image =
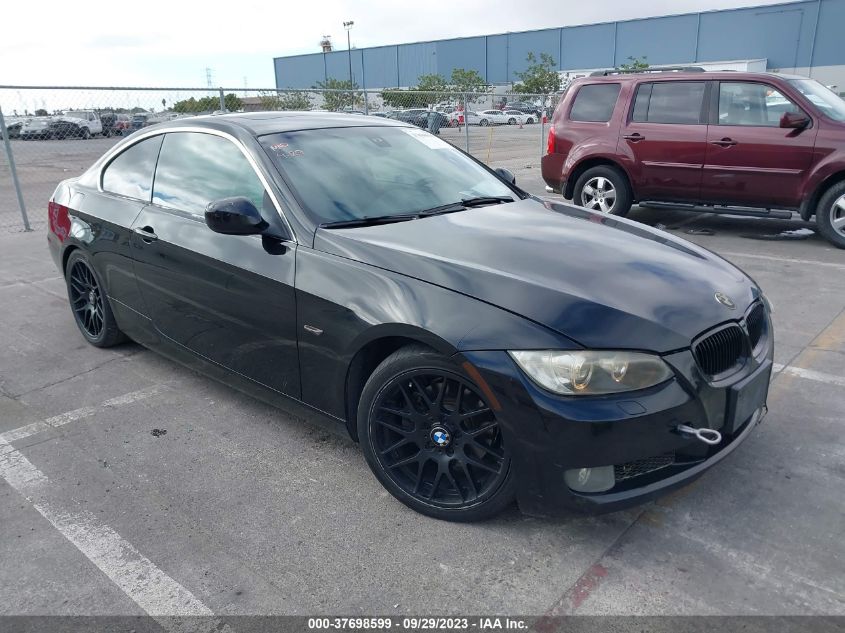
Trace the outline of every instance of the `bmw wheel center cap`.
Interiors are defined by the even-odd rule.
[[[451,435],[448,430],[440,426],[432,428],[431,435],[431,440],[436,446],[442,448],[448,446],[451,442]]]

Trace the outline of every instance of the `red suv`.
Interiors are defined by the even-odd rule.
[[[550,188],[579,205],[612,214],[625,215],[635,201],[656,201],[798,210],[805,221],[815,214],[820,233],[837,247],[845,248],[845,101],[821,84],[805,77],[765,73],[707,72],[695,68],[637,73],[601,72],[572,82],[554,113],[548,139],[548,151],[542,160],[542,176]]]

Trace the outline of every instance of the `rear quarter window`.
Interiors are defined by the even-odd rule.
[[[608,122],[612,115],[620,90],[620,83],[604,83],[600,84],[589,84],[581,87],[575,97],[570,113],[569,119],[573,121],[594,122]]]
[[[153,175],[163,138],[163,134],[136,143],[121,153],[109,163],[103,171],[102,182],[102,187],[104,191],[139,200],[149,202],[151,198]]]

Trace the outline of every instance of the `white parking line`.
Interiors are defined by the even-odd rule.
[[[813,370],[790,366],[785,366],[778,364],[774,364],[773,371],[777,373],[781,373],[796,376],[805,379],[838,386],[845,386],[845,377],[825,373]]]
[[[103,408],[115,407],[124,405],[156,395],[167,389],[166,385],[160,384],[110,399],[103,402],[99,405],[94,407],[85,407],[60,414],[39,422],[32,423],[0,434],[0,440],[11,442],[42,432],[51,428],[56,428],[77,420],[92,416]]]
[[[213,612],[187,589],[160,569],[114,530],[88,511],[74,511],[44,499],[49,483],[49,479],[23,455],[4,440],[0,438],[0,477],[30,502],[35,509],[127,595],[166,630],[175,633],[232,632],[229,627],[213,616]]]
[[[735,257],[753,259],[783,263],[788,263],[804,265],[810,265],[816,267],[822,267],[833,268],[839,270],[845,270],[845,264],[813,260],[799,259],[762,255],[744,253],[730,252],[719,252],[718,255],[727,258]]]

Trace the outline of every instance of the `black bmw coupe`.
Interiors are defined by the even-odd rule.
[[[516,500],[524,513],[545,515],[574,510],[607,511],[638,503],[689,482],[733,451],[764,416],[774,348],[769,306],[759,287],[738,268],[700,247],[634,222],[527,195],[506,170],[494,171],[440,139],[411,125],[373,117],[293,111],[200,117],[145,128],[118,143],[81,176],[61,183],[49,203],[49,246],[66,280],[71,311],[82,334],[94,346],[105,347],[130,339],[279,406],[295,400],[332,417],[358,441],[377,479],[398,499],[419,512],[442,519],[469,521],[491,516]]]

